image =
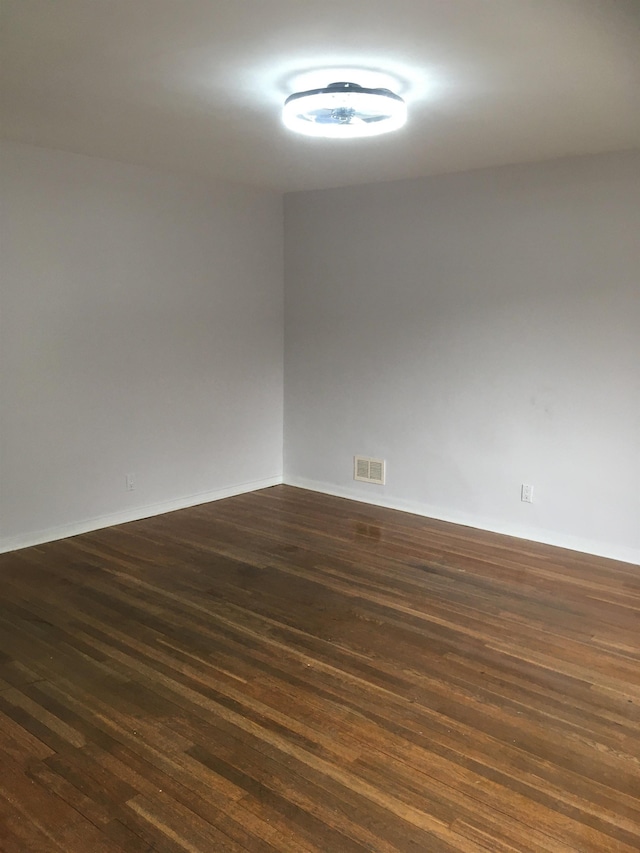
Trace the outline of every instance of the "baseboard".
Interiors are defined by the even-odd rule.
[[[531,530],[508,524],[501,525],[492,520],[460,513],[444,512],[439,508],[419,503],[381,495],[366,496],[354,489],[338,487],[332,484],[288,476],[271,478],[239,484],[226,488],[184,497],[92,518],[66,525],[0,539],[0,553],[8,552],[166,513],[285,483],[289,485],[349,499],[358,502],[407,512],[417,515],[563,548],[600,557],[617,560],[635,565],[640,563],[640,549],[606,545],[600,542],[547,531]]]
[[[106,515],[83,520],[66,525],[0,539],[0,553],[8,552],[66,538],[77,535],[190,507],[281,484],[282,476],[239,484],[209,492],[186,496],[180,498],[126,510]]]
[[[363,503],[407,512],[421,516],[514,537],[524,540],[546,544],[583,553],[636,565],[640,563],[640,549],[622,546],[617,546],[573,536],[560,534],[553,531],[532,529],[506,523],[498,524],[495,520],[467,514],[444,511],[440,508],[374,493],[371,498],[361,493],[357,488],[341,487],[328,483],[285,475],[283,482],[286,484]]]

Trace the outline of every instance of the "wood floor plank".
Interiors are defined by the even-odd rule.
[[[143,853],[361,853],[631,853],[640,849],[640,568],[280,485],[213,503],[0,556],[0,851],[25,853]]]

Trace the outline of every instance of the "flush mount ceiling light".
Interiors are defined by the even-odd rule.
[[[385,88],[367,88],[350,82],[337,82],[324,88],[295,93],[288,97],[283,108],[283,121],[286,127],[304,135],[328,138],[352,138],[374,136],[398,129],[405,124],[407,116],[406,104],[402,98]]]

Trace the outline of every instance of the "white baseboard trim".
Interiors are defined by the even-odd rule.
[[[209,492],[186,496],[180,498],[125,510],[76,522],[70,524],[0,539],[0,554],[66,538],[77,535],[190,507],[281,484],[283,477],[275,477],[235,485]]]
[[[432,506],[382,495],[368,497],[353,489],[323,482],[290,476],[269,478],[240,484],[209,492],[192,495],[83,520],[70,524],[0,539],[0,553],[8,552],[166,513],[285,483],[290,485],[363,503],[408,512],[413,514],[563,548],[636,565],[640,563],[640,549],[605,544],[601,542],[543,530],[533,530],[508,524],[496,524],[494,520],[460,513],[447,512]]]
[[[378,494],[370,497],[361,493],[357,488],[342,487],[323,482],[285,475],[283,482],[286,484],[363,503],[407,512],[417,515],[531,541],[550,545],[600,557],[611,559],[636,565],[640,564],[640,549],[606,543],[558,533],[551,531],[527,528],[507,523],[501,524],[492,519],[460,513],[446,511],[432,506]]]

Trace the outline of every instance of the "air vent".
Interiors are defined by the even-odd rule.
[[[385,465],[384,460],[375,459],[359,456],[354,456],[354,480],[378,484],[384,484],[385,480]]]

